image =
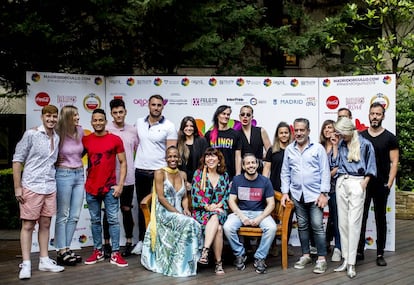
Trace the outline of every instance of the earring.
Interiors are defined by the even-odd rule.
[[[218,165],[219,166],[221,166],[220,162]]]

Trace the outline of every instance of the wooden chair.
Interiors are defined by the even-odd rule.
[[[289,224],[289,220],[293,210],[294,206],[292,202],[287,202],[285,207],[281,206],[280,201],[283,195],[279,192],[275,191],[275,208],[273,212],[272,211],[272,216],[278,224],[277,227],[276,237],[281,237],[281,247],[282,269],[288,269],[288,250],[289,230],[288,232]],[[143,198],[140,204],[140,207],[144,215],[145,223],[147,229],[150,220],[151,198],[152,193]],[[258,227],[248,227],[242,226],[239,231],[238,234],[242,236],[255,237],[261,238],[262,234],[262,230]]]

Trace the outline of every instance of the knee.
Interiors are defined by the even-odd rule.
[[[121,206],[121,210],[123,214],[130,212],[131,212],[131,207],[127,206]]]
[[[29,221],[23,221],[22,226],[22,231],[33,232],[35,227],[35,222]]]

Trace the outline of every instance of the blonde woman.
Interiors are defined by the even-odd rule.
[[[336,272],[347,271],[348,278],[354,278],[356,274],[355,266],[357,251],[361,228],[366,191],[367,185],[371,177],[376,176],[377,172],[374,148],[370,142],[359,134],[352,122],[350,118],[340,118],[335,125],[335,134],[340,138],[339,142],[334,138],[331,139],[334,149],[332,156],[332,160],[338,168],[337,172],[338,176],[336,183],[336,195],[338,214],[338,220],[342,251],[343,263],[335,269]]]
[[[82,160],[83,146],[82,144],[83,130],[79,123],[79,116],[78,109],[74,106],[67,105],[62,108],[57,125],[57,132],[60,138],[58,159],[56,165],[57,203],[57,207],[55,231],[55,246],[58,250],[57,259],[58,264],[71,266],[81,261],[81,257],[70,250],[71,243],[80,214],[84,197],[84,170]]]

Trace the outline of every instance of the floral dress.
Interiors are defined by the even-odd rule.
[[[156,208],[157,232],[154,252],[151,248],[150,223],[145,235],[141,257],[141,264],[149,270],[169,276],[178,277],[196,276],[197,266],[197,262],[199,258],[199,253],[201,237],[201,227],[193,218],[184,215],[168,211],[156,198]],[[186,195],[186,191],[183,181],[183,185],[177,192],[169,180],[165,178],[164,183],[164,194],[169,203],[175,207],[180,213],[183,210],[181,204],[184,195]]]
[[[202,176],[202,170],[199,169],[194,172],[192,187],[192,214],[195,220],[196,220],[202,225],[203,231],[210,217],[215,214],[218,216],[220,224],[223,225],[227,218],[228,204],[229,190],[230,192],[229,186],[230,182],[229,180],[229,176],[226,172],[220,176],[216,187],[213,187],[207,175],[206,184],[204,190],[201,184]],[[204,208],[206,205],[214,203],[221,203],[223,204],[223,208],[213,212],[207,211]]]

